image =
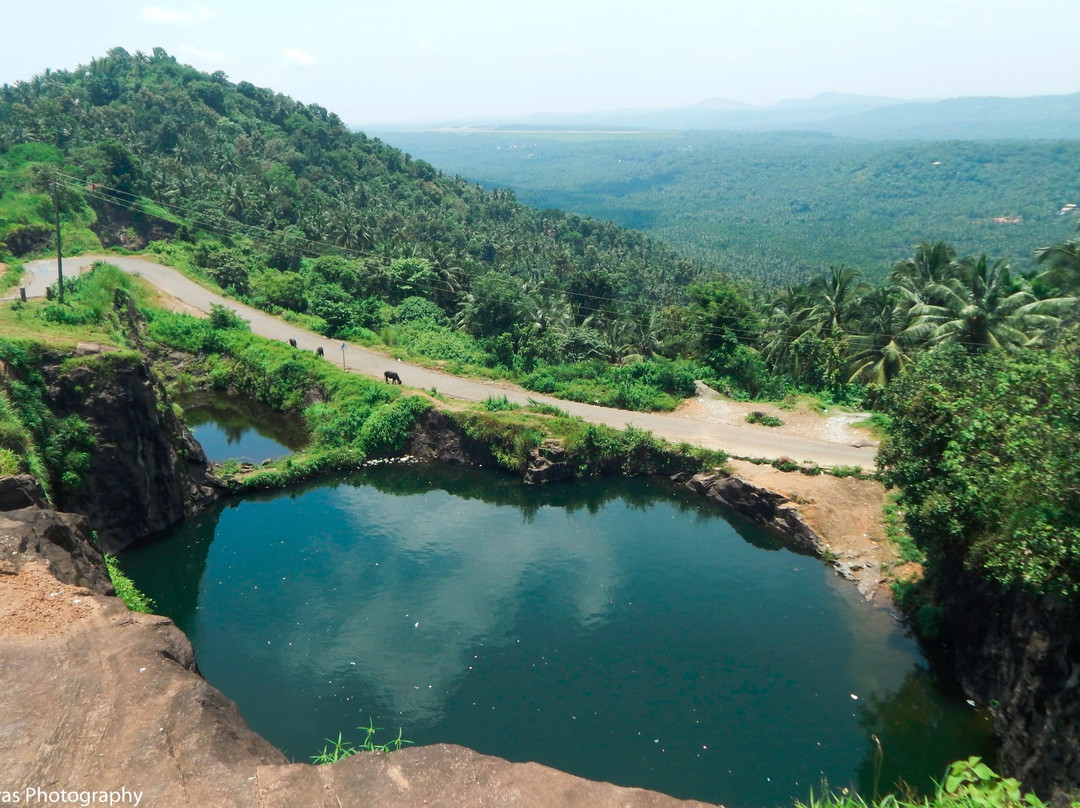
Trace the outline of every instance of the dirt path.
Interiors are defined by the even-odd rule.
[[[675,413],[637,413],[561,400],[524,390],[509,383],[471,380],[393,360],[361,346],[325,338],[209,291],[173,269],[142,258],[98,255],[64,258],[64,275],[75,276],[98,260],[107,260],[125,271],[140,276],[174,300],[177,308],[198,313],[208,313],[212,304],[225,305],[251,324],[252,331],[264,337],[284,341],[295,339],[299,348],[313,351],[321,347],[328,361],[345,365],[346,369],[382,379],[385,369],[396,370],[408,386],[436,391],[453,398],[481,401],[493,395],[505,395],[510,401],[524,405],[530,399],[552,404],[591,423],[603,424],[619,429],[634,426],[676,443],[685,443],[722,450],[736,456],[776,458],[782,456],[826,466],[847,465],[874,468],[875,447],[869,440],[839,422],[810,413],[784,414],[785,426],[776,429],[745,423],[745,416],[751,409],[764,409],[763,405],[726,402],[714,397],[697,400]],[[44,296],[46,286],[55,279],[56,261],[49,259],[27,263],[25,287],[29,297]],[[19,297],[18,287],[9,293],[8,298]]]

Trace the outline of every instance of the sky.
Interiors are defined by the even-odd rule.
[[[0,83],[14,83],[51,69],[71,70],[118,47],[148,53],[159,46],[185,64],[272,89],[309,104],[320,104],[352,126],[481,121],[536,114],[679,107],[717,97],[760,105],[832,92],[927,100],[963,96],[1023,96],[1080,92],[1080,74],[1074,62],[1075,31],[1080,30],[1080,3],[1075,0],[484,0],[165,0],[157,4],[130,0],[36,2],[5,0],[2,16],[6,36],[0,50]]]

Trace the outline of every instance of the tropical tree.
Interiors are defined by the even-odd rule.
[[[955,274],[943,282],[931,283],[923,290],[923,302],[916,303],[910,311],[914,321],[904,334],[914,340],[924,339],[931,345],[953,342],[961,344],[973,352],[994,348],[1012,349],[1036,343],[1043,332],[1061,322],[1055,313],[1062,311],[1074,302],[1071,298],[1038,299],[1025,281],[1013,277],[1007,263],[1003,259],[990,264],[984,254],[976,258],[970,257],[955,262]]]
[[[1036,259],[1039,264],[1045,264],[1048,268],[1038,276],[1038,280],[1049,287],[1068,293],[1080,293],[1080,238],[1072,238],[1060,244],[1036,250]]]
[[[923,242],[916,247],[913,257],[896,263],[893,269],[891,279],[894,284],[918,291],[931,283],[943,283],[955,274],[956,267],[954,263],[956,256],[955,249],[943,240],[931,243]]]
[[[863,297],[860,308],[859,332],[852,337],[850,355],[847,368],[849,382],[866,384],[882,388],[905,371],[913,361],[913,344],[907,333],[910,308],[896,290],[885,287],[878,287]]]
[[[838,266],[830,266],[826,275],[812,282],[810,290],[815,299],[812,309],[809,314],[812,325],[817,331],[849,331],[854,326],[855,312],[862,295],[869,291],[869,286],[861,280],[861,272],[842,264]]]

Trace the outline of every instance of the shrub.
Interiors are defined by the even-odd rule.
[[[484,400],[483,405],[485,410],[490,412],[503,411],[511,411],[521,409],[520,405],[510,402],[507,397],[504,395],[500,397],[490,396]]]
[[[784,421],[778,417],[766,414],[765,412],[754,410],[746,416],[746,422],[753,424],[758,424],[770,427],[778,427],[783,426]]]
[[[361,427],[359,434],[359,447],[366,454],[377,454],[399,450],[420,416],[430,408],[430,403],[418,396],[403,397],[374,411]]]

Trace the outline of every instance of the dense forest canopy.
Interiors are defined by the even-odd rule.
[[[1080,203],[1080,184],[1074,167],[1080,162],[1080,141],[866,141],[805,132],[664,132],[451,130],[436,132],[388,132],[384,135],[412,153],[489,186],[513,188],[522,201],[542,207],[555,207],[613,221],[663,240],[692,257],[754,282],[803,283],[831,263],[844,263],[859,269],[867,278],[884,281],[892,265],[921,241],[947,241],[963,252],[986,252],[1008,260],[1017,268],[1031,269],[1035,247],[1067,238],[1080,216],[1060,213],[1067,203]]]
[[[54,159],[74,177],[109,188],[113,203],[144,196],[168,207],[177,219],[192,222],[201,229],[249,236],[281,266],[338,248],[346,254],[388,259],[424,257],[449,291],[464,276],[503,272],[525,279],[543,278],[584,304],[594,292],[605,298],[637,297],[644,288],[663,297],[675,295],[703,269],[631,231],[555,211],[540,212],[519,204],[508,191],[486,192],[370,137],[349,132],[335,115],[316,105],[306,105],[246,82],[230,83],[222,73],[205,74],[183,65],[158,48],[151,56],[116,49],[76,71],[49,72],[0,90],[0,153],[23,144],[49,144],[58,150]]]

